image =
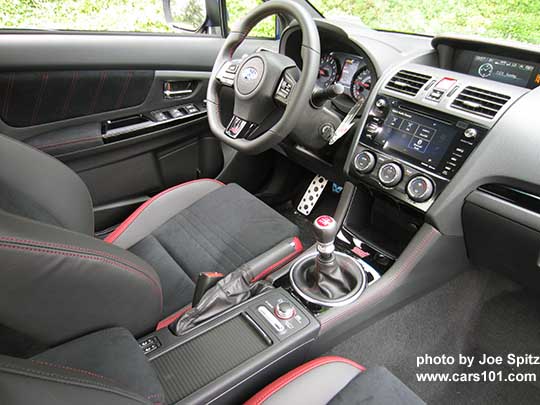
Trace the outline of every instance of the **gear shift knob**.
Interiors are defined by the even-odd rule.
[[[336,235],[338,231],[338,226],[336,221],[330,216],[326,215],[322,215],[315,219],[314,224],[314,235],[317,242],[317,249],[320,254],[327,255],[331,255],[334,251],[334,242]]]

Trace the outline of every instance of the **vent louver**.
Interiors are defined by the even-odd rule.
[[[401,70],[391,78],[389,82],[386,84],[386,88],[391,90],[413,96],[416,96],[420,90],[431,78],[431,76],[426,75],[406,70]]]
[[[489,118],[493,118],[509,100],[509,96],[470,86],[462,90],[453,102],[451,106],[457,109],[469,112],[473,114]]]

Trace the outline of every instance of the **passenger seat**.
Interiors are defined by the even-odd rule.
[[[245,403],[245,405],[282,405],[286,404],[307,405],[376,404],[376,405],[397,404],[411,405],[426,404],[419,397],[384,367],[376,367],[368,369],[350,360],[335,356],[328,356],[315,359],[289,372],[267,386]]]

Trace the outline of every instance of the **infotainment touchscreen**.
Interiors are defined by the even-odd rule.
[[[394,151],[413,159],[422,165],[435,169],[441,162],[453,141],[458,135],[459,129],[451,123],[440,120],[410,111],[403,109],[393,108],[387,116],[381,137],[384,141],[383,149],[389,151]]]

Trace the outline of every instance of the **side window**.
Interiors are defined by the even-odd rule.
[[[251,10],[262,3],[262,0],[227,0],[225,1],[228,18],[228,25],[229,29],[240,19],[246,15]],[[276,15],[267,18],[262,21],[253,28],[250,34],[250,37],[265,38],[276,38]]]
[[[174,33],[179,31],[168,25],[164,17],[164,0],[21,0],[15,1],[0,1],[0,29],[29,29],[52,30],[97,31]],[[189,2],[196,0],[185,0]]]
[[[0,29],[59,30],[112,32],[184,33],[219,33],[219,3],[225,4],[228,28],[264,0],[102,0],[31,0],[1,1]],[[250,37],[267,38],[276,38],[276,16],[271,16],[259,23],[251,32]],[[217,27],[201,27],[208,21],[212,21]],[[207,10],[208,5],[213,10]]]

